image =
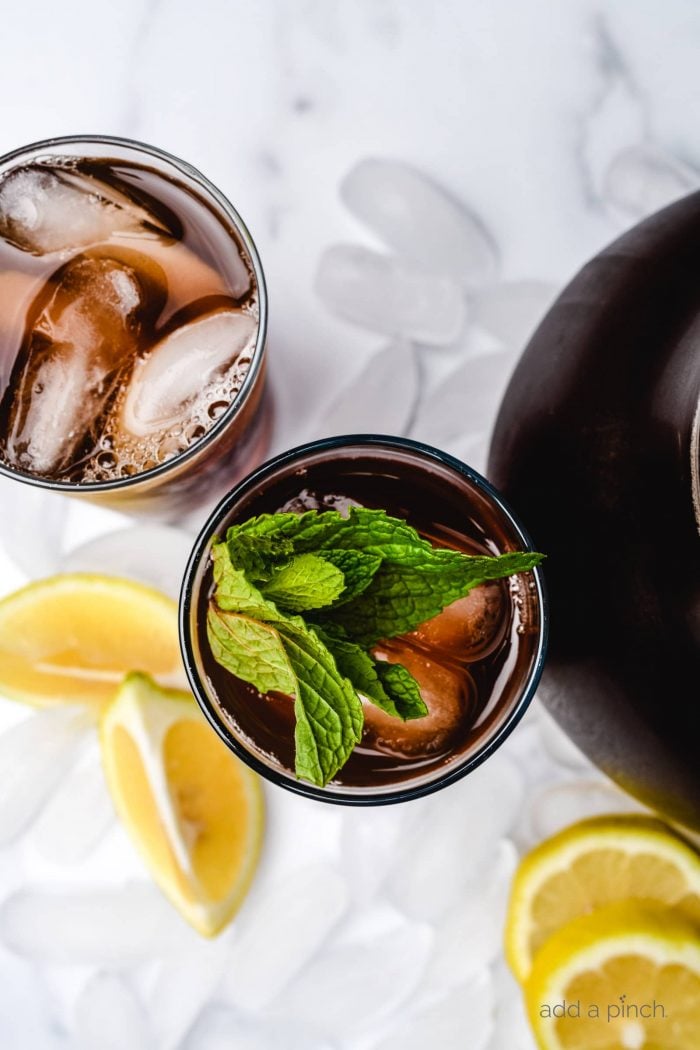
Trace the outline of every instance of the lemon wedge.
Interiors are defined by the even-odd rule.
[[[236,758],[210,728],[191,694],[160,688],[146,674],[130,673],[102,716],[100,734],[104,771],[118,814],[161,889],[190,924],[204,936],[214,936],[227,924],[243,901],[255,870],[262,841],[264,818],[263,796],[258,776]]]
[[[524,991],[531,1025],[541,1050],[696,1050],[700,1045],[700,936],[692,924],[664,909],[628,903],[612,906],[574,920],[551,937],[537,955]]]
[[[624,815],[589,819],[571,826],[538,846],[523,859],[513,882],[506,923],[505,948],[510,966],[520,982],[527,978],[536,954],[552,934],[575,918],[615,903],[630,899],[665,906],[700,925],[700,857],[696,851],[660,821],[642,816]]]
[[[178,640],[176,603],[148,586],[116,577],[87,574],[63,574],[35,582],[0,601],[0,694],[38,706],[66,703],[101,704],[111,698],[126,673],[132,669],[148,672],[164,685],[185,685]]]

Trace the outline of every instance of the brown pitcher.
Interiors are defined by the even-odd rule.
[[[544,569],[551,600],[551,638],[541,695],[558,722],[597,765],[633,795],[687,826],[700,830],[700,460],[700,193],[695,193],[640,223],[587,264],[564,290],[531,339],[510,382],[493,435],[488,475],[528,525],[537,548],[549,555]]]

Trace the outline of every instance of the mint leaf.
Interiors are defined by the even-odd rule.
[[[456,551],[431,549],[423,552],[411,551],[406,560],[398,560],[396,555],[384,561],[367,590],[353,601],[327,613],[329,620],[341,626],[359,644],[368,647],[380,640],[407,633],[442,611],[447,605],[468,593],[475,586],[487,580],[501,578],[529,570],[541,561],[542,556],[534,553],[508,553],[497,557],[468,556]]]
[[[243,571],[252,582],[269,580],[274,573],[292,557],[295,548],[290,540],[268,536],[258,537],[253,535],[240,534],[226,541],[231,562],[235,568]]]
[[[298,777],[306,779],[319,786],[325,786],[345,763],[361,737],[363,722],[362,704],[350,681],[341,675],[330,652],[309,628],[286,619],[276,626],[297,681],[295,708],[296,773]]]
[[[389,516],[384,510],[351,507],[346,518],[336,511],[268,514],[260,515],[229,529],[226,537],[230,540],[242,535],[278,540],[292,541],[295,552],[352,549],[385,557],[392,549],[408,547],[431,550],[431,544],[422,538],[406,521]]]
[[[214,581],[216,585],[215,596],[216,603],[221,610],[241,613],[262,621],[274,622],[280,618],[280,614],[273,603],[266,600],[259,590],[250,582],[244,572],[233,567],[226,543],[217,543],[212,548],[213,570]]]
[[[510,553],[497,557],[471,556],[450,548],[435,548],[404,521],[377,510],[353,507],[345,517],[336,511],[264,514],[228,529],[226,541],[213,546],[215,600],[206,625],[212,651],[218,662],[262,691],[283,691],[295,696],[297,775],[323,786],[340,770],[362,734],[361,694],[396,718],[419,718],[428,713],[417,683],[405,666],[375,661],[369,651],[376,642],[409,632],[481,583],[530,570],[543,559],[538,553]],[[298,615],[313,613],[313,624]]]
[[[296,678],[279,634],[273,627],[237,613],[222,611],[211,601],[207,615],[207,635],[213,656],[219,664],[238,677],[254,686],[262,693],[274,691],[286,693],[292,696],[296,695]]]
[[[344,764],[361,736],[363,721],[362,704],[350,682],[339,673],[332,655],[299,617],[285,615],[245,578],[245,574],[232,566],[227,545],[218,543],[212,550],[216,591],[207,616],[207,634],[212,654],[219,664],[262,692],[279,691],[294,696],[295,716],[296,774],[319,786],[327,784]]]
[[[334,606],[350,601],[363,592],[370,584],[383,561],[380,555],[349,549],[324,549],[321,555],[324,559],[337,567],[343,573],[345,586],[339,597],[333,602]]]
[[[260,589],[266,599],[271,600],[280,608],[295,613],[313,609],[318,609],[331,604],[346,588],[344,573],[330,561],[316,554],[306,553],[293,556],[289,562],[274,573],[266,583],[262,583]]]
[[[384,689],[377,673],[375,662],[366,650],[357,644],[351,641],[341,632],[333,630],[333,625],[321,626],[314,624],[313,629],[317,636],[333,655],[339,672],[350,680],[357,691],[394,716],[400,717],[397,709]]]
[[[332,625],[320,626],[314,625],[313,630],[332,653],[339,671],[350,680],[357,691],[390,715],[406,720],[428,714],[428,709],[421,697],[419,686],[408,670],[401,665],[376,661],[358,644],[349,640],[341,630]]]
[[[408,720],[422,717],[428,714],[429,710],[421,695],[418,683],[406,667],[398,663],[392,663],[377,661],[376,666],[377,675],[385,691],[403,720]]]

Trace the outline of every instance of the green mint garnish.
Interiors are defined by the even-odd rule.
[[[371,649],[379,641],[412,631],[479,584],[533,569],[544,556],[527,552],[495,556],[470,556],[451,549],[435,548],[404,521],[379,510],[352,508],[346,518],[336,511],[266,514],[229,528],[225,541],[215,543],[212,551],[215,593],[208,612],[207,633],[213,656],[222,666],[263,693],[276,691],[292,696],[295,707],[296,774],[316,785],[325,786],[343,766],[363,733],[362,696],[393,716],[407,721],[429,713],[415,679],[403,665],[374,660]]]
[[[322,608],[331,604],[346,588],[344,572],[330,561],[319,555],[311,553],[303,553],[294,556],[276,572],[271,575],[268,581],[261,584],[260,588],[265,598],[272,601],[282,609],[293,613]]]
[[[314,624],[314,631],[334,656],[339,672],[350,680],[357,691],[389,714],[404,720],[425,716],[428,712],[415,680],[404,666],[375,661],[362,646],[349,640],[343,630],[327,624],[325,628]]]
[[[272,625],[254,620],[241,614],[223,611],[211,602],[207,617],[207,634],[212,653],[219,664],[238,677],[248,682],[262,693],[279,692],[294,695],[296,688],[295,675],[279,634]]]

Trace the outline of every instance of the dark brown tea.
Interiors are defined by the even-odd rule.
[[[132,156],[140,151],[128,147],[122,155],[88,157],[49,151],[0,169],[0,463],[19,475],[90,488],[152,471],[192,450],[228,411],[246,381],[256,351],[260,324],[260,297],[256,269],[238,231],[218,207],[183,174]]]
[[[412,783],[426,784],[457,766],[502,730],[515,711],[541,654],[542,621],[536,574],[530,573],[480,585],[410,634],[375,645],[374,657],[403,664],[417,681],[430,714],[403,723],[363,699],[365,724],[361,741],[327,790],[343,795],[358,792],[380,793]],[[261,513],[330,509],[344,511],[353,505],[381,509],[407,521],[435,546],[448,547],[472,554],[497,554],[523,548],[523,541],[499,504],[465,475],[401,442],[394,448],[377,438],[375,446],[348,446],[310,454],[268,473],[257,485],[244,484],[242,494],[214,526],[220,538],[229,526]],[[211,565],[205,563],[193,593],[192,622],[200,665],[196,668],[218,720],[243,749],[267,766],[294,778],[294,709],[290,697],[260,693],[225,670],[213,658],[206,635],[207,604],[214,588]]]

